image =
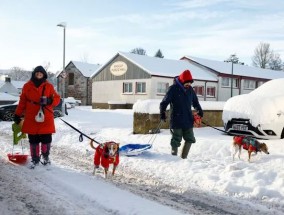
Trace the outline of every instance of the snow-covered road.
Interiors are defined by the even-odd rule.
[[[93,151],[89,146],[89,140],[78,142],[78,133],[73,130],[60,121],[56,119],[57,132],[53,137],[51,156],[52,165],[48,168],[41,166],[32,171],[24,166],[15,166],[7,162],[7,152],[11,150],[11,122],[0,122],[0,214],[8,215],[17,214],[67,214],[127,214],[131,215],[156,214],[170,215],[175,214],[258,214],[279,215],[284,214],[283,195],[283,177],[284,148],[281,140],[267,141],[271,154],[254,156],[252,163],[248,163],[244,153],[241,160],[233,162],[230,156],[231,137],[219,133],[207,128],[195,129],[196,136],[198,141],[192,148],[189,159],[185,160],[170,155],[169,139],[170,135],[167,130],[163,130],[158,136],[153,149],[137,157],[127,157],[121,156],[121,162],[113,179],[105,180],[102,175],[92,176]],[[106,141],[110,139],[122,143],[146,143],[152,135],[135,135],[131,134],[132,113],[128,111],[90,110],[87,106],[70,111],[70,116],[63,118],[99,141]],[[27,142],[24,147],[28,148]]]

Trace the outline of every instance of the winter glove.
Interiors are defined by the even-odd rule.
[[[47,98],[47,105],[51,105],[53,102],[53,98],[51,97],[49,98]]]
[[[160,113],[160,120],[166,122],[166,114],[167,113],[164,112]]]
[[[45,98],[47,97],[41,97],[40,104],[42,106],[51,105],[53,101],[53,98],[51,97]]]
[[[15,114],[14,117],[14,122],[17,124],[19,124],[21,121],[22,120],[21,117]]]

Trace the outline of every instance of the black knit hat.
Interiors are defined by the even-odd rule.
[[[32,74],[32,79],[35,78],[35,74],[38,72],[42,73],[44,75],[43,79],[45,79],[46,81],[47,77],[47,73],[45,69],[41,66],[37,66],[34,70]]]

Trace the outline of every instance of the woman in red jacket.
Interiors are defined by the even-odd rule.
[[[30,151],[32,159],[32,163],[31,168],[33,168],[39,164],[40,158],[40,150],[39,143],[41,143],[41,154],[43,158],[43,164],[45,165],[51,162],[49,160],[49,155],[50,147],[52,140],[52,133],[55,133],[55,128],[53,112],[53,107],[57,106],[60,101],[60,97],[55,90],[53,85],[47,81],[47,73],[42,66],[37,66],[34,70],[31,78],[23,87],[22,92],[18,106],[16,110],[15,115],[14,121],[18,124],[21,120],[24,114],[24,120],[22,128],[22,132],[28,134],[30,145]]]

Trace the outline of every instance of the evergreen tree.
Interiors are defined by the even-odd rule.
[[[164,58],[164,57],[160,49],[159,48],[154,57]]]

